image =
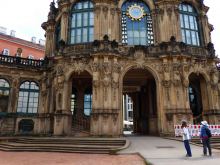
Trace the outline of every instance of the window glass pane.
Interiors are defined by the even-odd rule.
[[[195,30],[198,30],[197,21],[198,20],[194,17],[195,26]]]
[[[0,87],[9,87],[9,83],[5,80],[4,79],[0,79]]]
[[[194,19],[193,16],[189,16],[190,25],[190,29],[195,29],[194,23]]]
[[[77,13],[77,27],[81,27],[82,25],[82,13]]]
[[[87,116],[91,115],[90,114],[90,109],[84,109],[84,114]]]
[[[89,25],[92,26],[94,25],[94,14],[95,13],[91,12],[89,14],[90,21],[89,19]]]
[[[89,4],[88,0],[87,2],[86,0],[83,4],[83,8],[86,9],[88,8]]]
[[[189,28],[189,24],[188,15],[184,15],[184,18],[185,28]]]
[[[94,6],[92,2],[89,2],[90,8],[93,8]]]
[[[147,41],[148,40],[144,37],[141,37],[140,40],[140,44],[142,45],[146,45]]]
[[[78,3],[77,4],[77,9],[82,9],[82,3],[80,2]]]
[[[86,12],[87,13],[83,13],[83,26],[88,26],[88,13]]]
[[[87,28],[83,28],[83,42],[87,42],[88,33],[88,29]]]
[[[196,32],[197,45],[200,46],[200,42],[198,32]]]
[[[184,27],[183,16],[181,13],[180,16],[181,27]]]
[[[183,11],[187,11],[187,6],[185,5],[181,5],[183,6],[182,10],[183,8]]]
[[[133,40],[134,44],[135,45],[140,45],[139,38],[135,37],[134,37],[134,42]]]
[[[76,22],[76,14],[72,14],[72,18],[71,27],[73,27],[74,29]]]
[[[186,30],[186,36],[187,44],[191,44],[191,38],[190,31],[188,30]]]
[[[186,43],[185,32],[185,30],[181,30],[182,34],[182,39],[184,43]]]
[[[186,6],[188,6],[188,10],[189,12],[193,12],[193,10],[192,6],[188,5]]]
[[[80,43],[81,41],[81,29],[77,29],[76,43]]]
[[[94,28],[89,28],[89,40],[90,42],[94,41]]]
[[[196,35],[195,31],[191,31],[192,41],[192,43],[193,45],[197,45]]]

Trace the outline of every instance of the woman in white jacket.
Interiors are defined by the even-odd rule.
[[[182,121],[182,127],[181,125],[182,131],[182,135],[184,144],[186,151],[187,152],[186,157],[192,157],[191,149],[189,143],[189,139],[190,141],[191,137],[189,129],[187,125],[187,122],[186,121]]]

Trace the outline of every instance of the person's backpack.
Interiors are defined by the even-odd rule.
[[[209,128],[206,128],[205,130],[207,135],[209,138],[213,136],[212,135],[211,132]]]

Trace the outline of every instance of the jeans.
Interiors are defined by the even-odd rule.
[[[206,139],[202,139],[203,147],[203,154],[206,155],[207,155],[207,147],[209,152],[210,157],[212,154],[210,142],[210,138],[204,138]]]
[[[189,144],[189,140],[184,140],[184,145],[187,152],[187,156],[191,156],[190,157],[192,156],[191,149]]]

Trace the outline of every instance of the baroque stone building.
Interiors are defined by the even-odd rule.
[[[210,36],[213,27],[209,22],[206,14],[209,8],[200,0],[64,0],[60,0],[56,3],[51,3],[47,22],[43,22],[42,26],[46,33],[46,57],[44,61],[32,61],[19,58],[8,59],[8,57],[1,56],[0,74],[0,82],[1,100],[4,100],[4,106],[1,106],[0,127],[2,133],[20,134],[24,133],[33,134],[71,135],[81,131],[86,131],[92,136],[118,136],[123,134],[123,94],[129,95],[133,101],[133,111],[134,132],[139,134],[162,135],[174,135],[174,124],[178,124],[184,119],[196,124],[204,119],[213,124],[220,124],[219,72],[216,65],[218,61]]]

